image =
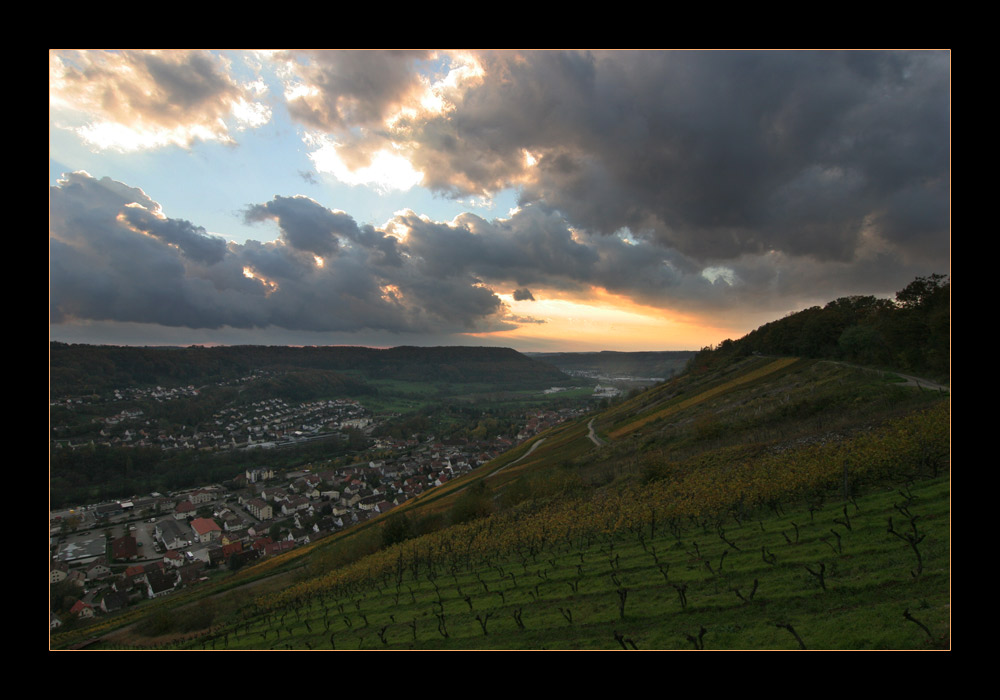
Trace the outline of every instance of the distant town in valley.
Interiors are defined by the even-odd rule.
[[[274,366],[204,384],[103,386],[97,391],[52,396],[52,445],[57,489],[66,465],[97,459],[99,454],[136,472],[138,456],[159,453],[156,464],[224,459],[223,465],[253,464],[241,469],[231,467],[227,478],[163,492],[127,493],[95,503],[66,503],[67,493],[52,494],[61,505],[50,512],[51,580],[72,604],[59,610],[67,620],[110,614],[141,600],[163,596],[202,580],[213,570],[238,569],[254,561],[301,546],[362,523],[473,470],[540,433],[625,394],[665,380],[651,373],[675,374],[694,353],[664,353],[563,353],[516,358],[518,380],[510,383],[500,373],[488,386],[474,381],[433,385],[434,408],[416,402],[416,411],[386,410],[406,403],[412,386],[388,387],[369,376],[350,386],[360,398],[338,397],[295,402],[279,395],[247,401],[261,385],[280,393],[281,380],[298,371]],[[133,362],[140,354],[174,358],[180,350],[129,350],[56,345],[54,374],[59,377],[68,364],[58,358],[118,354]],[[187,424],[170,419],[175,405],[205,417]],[[92,376],[82,382],[89,388],[102,380]],[[316,449],[333,457],[315,459]],[[53,612],[54,627],[64,622]],[[553,377],[562,383],[545,386]]]

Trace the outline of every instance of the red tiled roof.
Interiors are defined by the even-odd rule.
[[[212,520],[207,518],[198,518],[192,521],[191,526],[199,536],[214,531],[221,532],[221,528]]]

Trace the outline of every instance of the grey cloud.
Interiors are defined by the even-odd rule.
[[[333,212],[309,198],[301,196],[287,197],[275,196],[273,200],[265,204],[259,204],[248,207],[244,214],[245,221],[249,223],[272,219],[276,221],[286,242],[293,248],[323,256],[333,254],[338,248],[337,234],[357,236],[357,226],[353,218],[346,214]]]
[[[142,63],[156,83],[163,90],[158,110],[181,113],[224,97],[232,97],[236,92],[235,85],[223,71],[217,69],[219,65],[205,54],[194,53],[187,55],[182,61],[168,60],[158,54],[135,54],[137,62]]]
[[[516,283],[515,298],[530,285],[586,294],[593,285],[650,306],[699,313],[711,313],[737,326],[744,325],[747,312],[756,313],[760,323],[799,308],[849,294],[890,294],[919,274],[929,274],[925,263],[876,250],[859,249],[859,255],[849,265],[808,256],[772,251],[745,253],[735,258],[720,257],[701,260],[660,244],[656,239],[578,231],[574,233],[563,218],[529,205],[508,219],[489,222],[470,215],[461,216],[452,224],[427,222],[413,215],[400,215],[399,222],[411,227],[404,251],[427,277],[471,276],[495,287]]]
[[[159,205],[154,201],[140,188],[132,187],[105,177],[98,180],[86,172],[79,171],[62,175],[58,185],[59,197],[53,197],[50,203],[50,213],[65,235],[72,236],[79,229],[73,223],[85,224],[86,220],[92,216],[100,218],[105,217],[108,209],[117,210],[126,205],[135,203],[151,211],[159,210]]]
[[[946,181],[941,180],[924,183],[916,183],[899,189],[886,198],[885,207],[878,216],[880,233],[888,240],[903,246],[914,241],[920,244],[903,249],[920,253],[926,259],[948,259],[951,240],[940,233],[950,229],[950,198]]]
[[[275,327],[297,331],[352,332],[367,329],[400,333],[443,333],[514,328],[502,318],[506,309],[496,294],[468,273],[443,279],[428,275],[414,262],[400,255],[395,239],[369,226],[359,227],[349,215],[332,211],[306,198],[278,198],[247,210],[249,219],[276,217],[283,232],[281,241],[223,245],[192,223],[151,215],[160,207],[138,189],[78,172],[51,189],[52,220],[50,240],[51,318],[55,324],[78,320],[148,323],[198,329]],[[320,266],[306,252],[337,251]],[[139,201],[145,209],[128,205]]]
[[[353,217],[346,213],[332,211],[314,200],[300,195],[289,197],[277,195],[270,202],[248,206],[242,214],[247,224],[272,219],[278,224],[284,242],[294,249],[324,257],[338,253],[342,247],[342,239],[355,243],[368,251],[370,264],[378,266],[386,265],[397,266],[401,263],[396,239],[377,230],[370,225],[359,226]]]
[[[278,241],[223,245],[194,223],[164,217],[155,201],[138,188],[76,172],[51,189],[50,280],[51,317],[54,324],[78,320],[156,324],[197,329],[275,328],[298,332],[355,333],[364,330],[426,337],[431,334],[510,329],[539,320],[514,316],[493,290],[514,288],[515,299],[534,298],[531,288],[587,293],[593,285],[651,306],[691,312],[708,312],[737,326],[762,323],[784,313],[846,294],[891,294],[919,274],[933,273],[921,260],[901,258],[876,245],[848,265],[777,251],[743,254],[735,258],[702,261],[661,245],[655,238],[572,230],[565,219],[532,204],[507,218],[491,221],[465,214],[450,224],[428,221],[410,213],[398,215],[390,230],[410,229],[401,241],[372,226],[358,226],[354,219],[306,198],[280,197],[247,209],[249,219],[276,218],[283,233]],[[320,267],[312,257],[320,250],[335,250]]]
[[[220,250],[209,238],[207,245],[184,239],[185,251],[165,240],[166,236],[154,236],[135,231],[126,216],[143,211],[127,205],[138,202],[155,212],[160,207],[140,190],[106,179],[98,180],[83,173],[75,173],[50,190],[51,211],[50,230],[50,313],[54,323],[74,319],[146,323],[207,328],[256,325],[263,321],[262,310],[244,296],[250,281],[242,277],[240,265],[235,271],[245,285],[240,294],[238,279],[228,286],[218,284],[229,253],[209,266],[205,258],[216,257]],[[178,230],[191,235],[190,225],[183,221]],[[170,220],[156,223],[170,229]],[[178,240],[177,230],[170,232],[172,240]]]
[[[898,257],[940,257],[947,234],[944,212],[948,211],[950,55],[946,52],[707,51],[569,52],[488,52],[479,55],[486,76],[454,100],[453,109],[442,115],[414,118],[405,132],[377,134],[409,148],[429,187],[456,196],[520,186],[520,200],[564,215],[574,227],[608,236],[627,226],[633,234],[703,263],[775,252],[837,263],[855,260],[872,235],[881,237]],[[350,61],[352,73],[372,73],[379,88],[371,104],[384,105],[407,84],[402,72],[410,57],[350,54],[328,57],[328,62]],[[345,135],[346,116],[310,122]],[[333,82],[316,82],[328,101],[338,98]],[[525,148],[538,160],[533,168],[524,161]],[[400,72],[386,70],[386,59]]]
[[[151,214],[147,209],[135,207],[125,207],[121,213],[122,218],[130,225],[168,244],[177,246],[188,257],[199,262],[210,265],[221,261],[226,252],[226,243],[222,238],[208,235],[204,228],[184,220],[174,219],[161,219]]]
[[[850,260],[857,250],[866,216],[878,211],[887,196],[928,176],[947,177],[947,161],[939,156],[948,139],[938,114],[947,104],[947,85],[940,64],[904,83],[890,70],[861,76],[841,54],[722,53],[614,55],[599,60],[616,64],[601,72],[609,81],[597,88],[607,96],[598,102],[620,110],[618,125],[603,139],[596,139],[598,119],[552,145],[552,158],[572,159],[572,168],[540,163],[540,178],[522,195],[525,201],[537,200],[566,213],[574,223],[606,234],[624,225],[682,253],[700,258],[730,258],[774,250],[832,260]],[[871,62],[926,64],[923,59],[889,55]],[[920,161],[903,168],[886,167],[896,161]],[[928,150],[923,158],[913,153],[915,143]],[[629,86],[632,100],[624,100],[621,85]],[[620,63],[632,64],[628,78]],[[929,99],[913,100],[914,90]],[[926,81],[937,84],[928,94]]]
[[[266,279],[274,279],[279,280],[300,278],[310,270],[315,268],[315,263],[307,256],[298,255],[295,250],[279,242],[270,242],[262,243],[257,241],[249,240],[244,244],[233,249],[234,260],[241,265],[240,269],[246,266]]]
[[[535,299],[531,292],[528,288],[519,288],[513,291],[513,298],[518,301],[522,301],[527,300],[534,301]]]
[[[494,280],[512,280],[522,286],[537,282],[556,283],[561,280],[574,286],[589,279],[598,257],[594,250],[575,241],[565,222],[561,217],[531,207],[517,213],[508,220],[488,221],[471,214],[464,214],[456,218],[455,225],[425,221],[414,215],[403,215],[399,219],[411,229],[406,244],[407,252],[419,258],[422,267],[428,275],[446,277],[461,274],[474,274]]]
[[[419,82],[412,68],[415,61],[429,56],[429,52],[417,51],[309,51],[290,54],[288,58],[295,62],[297,75],[308,85],[318,91],[318,96],[302,96],[289,101],[289,111],[293,117],[314,128],[331,130],[360,125],[379,124],[385,117],[388,109]]]

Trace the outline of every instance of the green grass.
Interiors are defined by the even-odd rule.
[[[847,505],[831,502],[811,515],[804,503],[779,515],[724,522],[725,543],[713,525],[687,523],[683,532],[670,533],[664,524],[641,542],[635,532],[593,540],[590,545],[553,543],[533,553],[483,555],[466,567],[459,556],[441,560],[433,580],[424,572],[402,571],[397,589],[395,574],[356,581],[351,589],[316,589],[308,599],[247,618],[247,608],[227,629],[188,645],[226,648],[451,649],[621,649],[616,633],[642,649],[691,649],[701,630],[705,649],[795,649],[799,643],[783,625],[791,625],[809,649],[935,649],[949,646],[949,481],[943,477],[910,486],[908,511],[917,516],[924,570],[915,577],[916,559],[909,546],[886,531],[889,516],[900,531],[905,521],[897,507],[907,502],[898,488],[889,486]],[[933,638],[903,616],[907,610],[931,630]],[[817,572],[825,566],[825,591],[807,567]],[[625,616],[620,615],[618,590],[626,590]],[[676,585],[686,587],[687,605],[682,607]],[[758,586],[750,602],[741,601],[734,589],[748,599],[756,579]],[[525,629],[519,628],[514,613],[518,612]],[[840,552],[832,531],[840,533]],[[761,547],[774,561],[765,562]],[[668,566],[666,578],[657,563]]]
[[[363,394],[355,397],[367,408],[377,413],[389,412],[408,413],[439,405],[444,401],[482,405],[500,404],[513,408],[546,407],[557,401],[586,401],[592,394],[593,386],[573,387],[560,393],[545,395],[540,388],[524,389],[512,389],[508,386],[500,386],[488,384],[462,384],[428,381],[411,381],[392,379],[373,379],[366,382],[377,390],[377,394]]]

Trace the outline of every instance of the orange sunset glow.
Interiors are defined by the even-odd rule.
[[[740,329],[713,327],[693,316],[639,304],[624,296],[615,295],[595,286],[587,295],[576,298],[568,296],[543,298],[540,290],[535,301],[515,301],[511,295],[499,295],[510,308],[513,318],[528,317],[545,323],[524,323],[514,330],[469,334],[473,337],[496,340],[500,344],[522,345],[528,347],[549,347],[555,344],[568,350],[593,351],[610,348],[632,351],[689,349],[717,343],[726,338],[741,335]]]

